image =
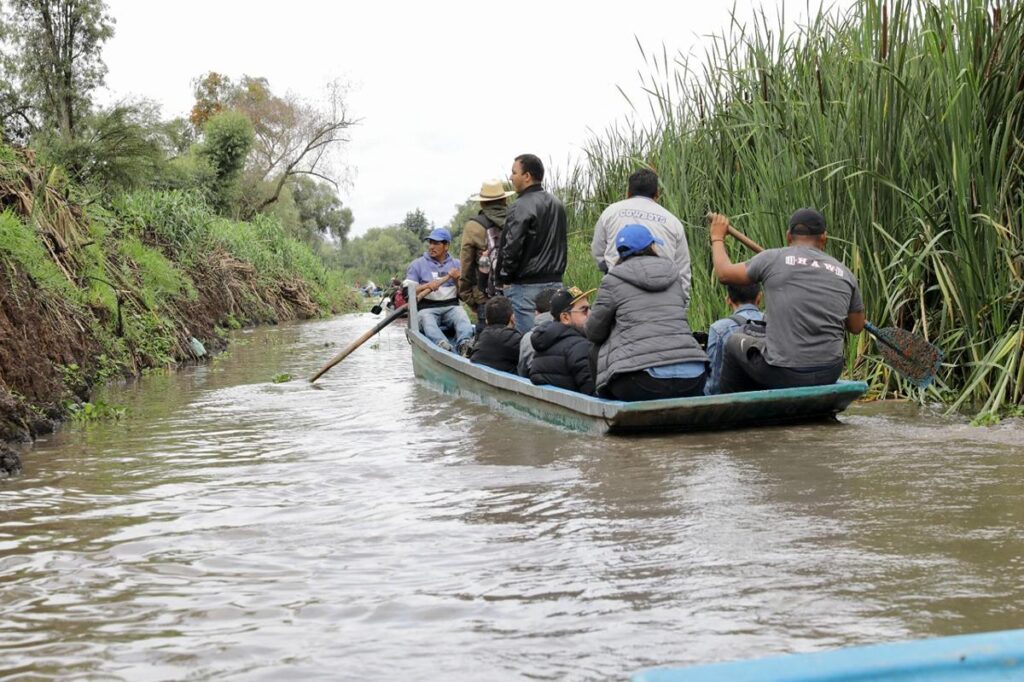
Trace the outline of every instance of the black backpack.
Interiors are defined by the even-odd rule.
[[[759,337],[766,337],[766,320],[758,320],[748,319],[738,313],[735,313],[728,317],[738,324],[741,332],[750,336]]]

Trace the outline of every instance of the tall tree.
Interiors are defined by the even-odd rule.
[[[211,71],[199,77],[192,81],[195,103],[189,114],[189,119],[196,133],[200,134],[210,118],[231,106],[231,100],[234,95],[235,87],[230,78],[222,74]]]
[[[219,211],[226,212],[236,204],[239,177],[253,142],[253,134],[251,122],[241,113],[233,111],[224,111],[208,119],[204,129],[204,140],[198,151],[200,155],[216,173],[213,185],[214,202]]]
[[[55,129],[66,143],[75,140],[79,123],[90,109],[92,92],[104,83],[106,67],[101,58],[102,45],[114,34],[114,20],[108,13],[106,3],[101,0],[7,0],[0,15],[4,33],[3,39],[11,48],[7,66],[11,77],[16,80],[24,100],[38,118],[38,124]]]
[[[257,208],[258,212],[276,201],[288,179],[302,175],[318,178],[329,183],[337,190],[339,184],[337,176],[328,168],[332,152],[349,140],[346,130],[357,122],[348,115],[342,87],[336,82],[327,87],[327,102],[320,108],[293,96],[279,97],[271,95],[264,79],[244,83],[243,94],[238,103],[239,109],[248,113],[253,121],[257,139],[255,147],[257,167],[267,179],[274,178],[270,193]]]
[[[273,93],[267,79],[245,75],[236,83],[222,74],[210,72],[194,81],[196,101],[189,118],[198,129],[210,117],[221,111],[229,109],[243,113],[252,123],[255,139],[247,165],[247,174],[253,187],[266,182],[258,199],[248,209],[258,213],[279,199],[286,183],[298,176],[314,177],[329,183],[337,190],[339,183],[337,168],[331,164],[331,154],[349,139],[346,130],[358,122],[347,113],[344,88],[336,82],[328,85],[326,102],[318,107],[290,94],[282,96]]]
[[[429,231],[429,221],[421,209],[417,208],[407,213],[401,225],[413,234],[417,240],[425,239]]]
[[[308,176],[298,176],[289,183],[292,197],[298,211],[304,238],[308,241],[327,236],[345,243],[354,219],[351,209],[344,206],[334,190],[329,184],[318,181]]]

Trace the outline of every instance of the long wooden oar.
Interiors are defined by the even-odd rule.
[[[321,368],[317,373],[310,377],[309,382],[312,383],[354,351],[369,339],[395,320],[407,312],[408,308],[408,303],[398,308],[371,329],[365,333]]]
[[[879,351],[884,361],[911,384],[919,388],[925,388],[933,381],[942,363],[943,353],[938,347],[928,342],[923,338],[903,329],[891,327],[879,328],[867,321],[864,328],[879,341]],[[757,254],[765,249],[730,225],[728,229],[728,233]]]

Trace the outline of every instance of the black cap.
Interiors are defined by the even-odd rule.
[[[555,320],[558,320],[560,314],[571,309],[576,302],[592,293],[594,289],[583,292],[577,287],[572,287],[559,289],[551,298],[550,305],[550,312]]]
[[[817,211],[811,208],[801,208],[792,214],[789,220],[789,233],[797,235],[820,235],[826,233],[826,223],[824,217]]]

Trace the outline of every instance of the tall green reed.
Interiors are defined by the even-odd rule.
[[[678,55],[641,53],[650,73],[643,80],[653,123],[630,122],[613,127],[589,141],[583,162],[567,171],[559,190],[567,205],[573,237],[567,278],[592,285],[599,279],[586,247],[599,211],[624,195],[628,174],[644,163],[659,172],[663,203],[688,225],[694,277],[691,322],[700,329],[725,313],[724,292],[711,273],[703,217],[709,209],[726,213],[740,229],[768,248],[784,245],[785,218],[798,207],[815,206],[829,219],[829,250],[850,265],[860,282],[869,318],[880,326],[896,325],[923,335],[944,349],[947,361],[936,384],[920,395],[879,362],[866,335],[850,338],[847,375],[870,380],[878,396],[915,395],[981,411],[997,411],[1021,403],[1024,391],[1024,182],[1024,10],[1016,3],[1000,4],[978,0],[862,0],[842,14],[820,10],[798,29],[786,32],[783,16],[772,22],[763,13],[746,26],[736,20],[710,42],[701,61]],[[738,244],[730,246],[735,260],[749,257]]]

